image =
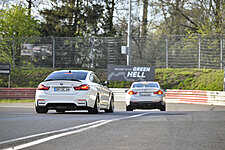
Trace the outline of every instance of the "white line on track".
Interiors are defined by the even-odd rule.
[[[52,131],[48,132],[40,133],[41,134],[36,134],[28,136],[18,138],[10,140],[0,142],[0,146],[2,144],[10,143],[11,142],[15,142],[21,140],[25,140],[27,139],[36,137],[50,134],[62,132],[67,132],[67,131],[76,129],[88,126],[99,123],[104,121],[106,120],[101,120],[97,121],[81,125],[80,125],[73,127],[67,128],[59,130]]]
[[[96,128],[103,125],[111,122],[116,121],[132,118],[139,117],[150,113],[142,113],[140,114],[134,115],[126,117],[113,119],[109,120],[101,120],[93,122],[90,123],[77,126],[64,129],[60,130],[53,131],[51,132],[47,132],[39,134],[29,136],[16,139],[3,142],[6,143],[14,141],[17,141],[22,139],[26,139],[39,136],[42,135],[46,135],[52,133],[63,132],[65,133],[61,133],[47,137],[40,139],[27,143],[5,149],[3,150],[17,150],[33,146],[38,144],[43,143],[47,141],[62,137],[69,135],[78,133],[91,129]],[[72,131],[68,131],[70,130],[74,130]],[[2,143],[1,141],[0,145]],[[76,130],[73,129],[78,129]]]

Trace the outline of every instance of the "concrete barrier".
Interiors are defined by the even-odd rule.
[[[208,100],[207,91],[195,90],[167,90],[166,95],[166,102],[171,103],[188,103],[203,104],[207,104],[208,102]]]
[[[217,91],[207,91],[208,99],[208,104],[219,105],[221,105],[225,106],[225,92]]]
[[[110,88],[110,91],[111,89],[114,94],[114,101],[126,101],[126,94],[125,90],[128,90],[128,88]]]

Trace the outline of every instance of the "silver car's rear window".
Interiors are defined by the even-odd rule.
[[[141,88],[145,87],[150,88],[159,88],[159,87],[157,83],[135,83],[134,85],[133,83],[133,88]]]
[[[46,81],[51,80],[85,80],[87,75],[87,72],[54,72],[52,73],[45,79]]]

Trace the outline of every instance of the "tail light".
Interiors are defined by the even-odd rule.
[[[76,90],[89,90],[90,88],[90,86],[86,84],[82,85],[79,86],[73,88]]]
[[[154,94],[161,95],[164,93],[160,90],[156,92],[154,92]]]
[[[49,90],[50,87],[48,86],[46,86],[42,84],[41,83],[38,87],[38,90]]]
[[[133,91],[132,91],[128,91],[129,96],[130,95],[134,95],[138,93]]]

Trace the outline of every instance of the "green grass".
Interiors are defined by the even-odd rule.
[[[0,103],[24,103],[31,102],[35,102],[35,100],[29,100],[31,99],[26,100],[12,99],[0,99]]]

